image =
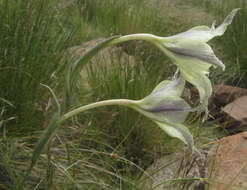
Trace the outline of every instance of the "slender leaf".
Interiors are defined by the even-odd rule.
[[[31,164],[28,171],[29,173],[33,167],[36,163],[40,155],[44,149],[48,142],[51,138],[54,133],[55,129],[58,127],[59,123],[60,114],[59,112],[55,112],[52,117],[48,126],[45,130],[36,144],[34,150],[31,161]]]
[[[56,96],[54,92],[49,86],[42,84],[41,85],[43,86],[47,88],[49,88],[48,89],[52,95],[53,98],[56,105],[56,110],[53,114],[48,125],[48,126],[45,130],[36,144],[34,150],[31,161],[31,164],[28,171],[29,173],[37,161],[40,155],[51,138],[54,133],[55,129],[59,126],[59,124],[61,113],[61,107],[57,97]]]

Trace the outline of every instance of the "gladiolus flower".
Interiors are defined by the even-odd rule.
[[[208,26],[198,26],[191,29],[185,32],[180,33],[176,35],[168,37],[161,37],[150,34],[135,34],[123,36],[119,38],[113,40],[110,44],[114,44],[123,42],[131,40],[145,40],[153,44],[160,49],[163,53],[167,55],[179,69],[184,79],[191,83],[198,89],[200,97],[200,101],[203,109],[207,110],[208,103],[208,99],[212,93],[212,88],[211,83],[208,77],[209,71],[210,66],[220,66],[224,71],[225,66],[215,55],[211,47],[207,43],[208,41],[217,36],[223,35],[226,30],[228,25],[230,25],[234,17],[239,9],[234,9],[225,19],[222,24],[215,28],[215,21],[212,25],[210,29]]]
[[[180,97],[184,89],[185,82],[183,78],[180,77],[172,81],[166,80],[158,84],[151,94],[140,100],[136,101],[132,104],[128,106],[136,110],[152,120],[162,129],[169,135],[177,138],[183,141],[193,152],[194,148],[193,138],[188,129],[182,124],[185,120],[189,112],[194,111],[186,101]]]

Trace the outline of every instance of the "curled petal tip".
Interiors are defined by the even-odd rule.
[[[240,8],[239,8],[232,10],[230,14],[226,17],[222,24],[218,26],[215,30],[211,30],[211,31],[213,35],[213,37],[218,36],[219,36],[223,35],[226,30],[229,24],[230,25],[232,23],[233,19]]]
[[[235,13],[240,10],[242,8],[236,8],[231,11]]]
[[[233,19],[236,14],[241,8],[235,8],[237,9],[233,9],[230,14],[226,17],[224,23],[228,24],[228,25],[232,23]]]

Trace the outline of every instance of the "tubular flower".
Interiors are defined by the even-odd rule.
[[[167,56],[171,58],[174,63],[179,67],[181,74],[187,81],[196,86],[199,92],[200,96],[200,101],[202,104],[203,108],[207,109],[208,99],[212,93],[212,88],[211,83],[207,76],[209,72],[209,68],[212,66],[220,66],[224,71],[225,66],[215,55],[212,49],[207,43],[208,41],[217,36],[223,35],[226,30],[228,25],[230,25],[234,17],[239,9],[234,9],[225,19],[222,24],[215,28],[215,21],[210,28],[206,26],[198,26],[191,29],[187,31],[170,37],[166,37],[162,39],[163,43],[157,45]]]
[[[185,81],[182,77],[180,77],[172,81],[166,80],[158,84],[155,89],[151,93],[151,94],[140,100],[134,102],[130,107],[141,113],[152,120],[162,129],[169,135],[177,138],[183,141],[193,152],[194,148],[193,138],[188,129],[182,124],[185,120],[189,112],[194,111],[187,102],[180,97],[184,89]]]
[[[226,30],[228,25],[230,25],[234,17],[239,9],[234,9],[225,19],[222,24],[215,28],[215,21],[212,25],[211,28],[207,26],[198,26],[191,29],[185,32],[180,33],[176,35],[168,37],[161,37],[150,34],[135,34],[123,36],[112,41],[111,44],[119,43],[131,40],[145,40],[151,43],[157,47],[172,60],[172,61],[179,69],[181,74],[184,78],[186,80],[192,84],[198,89],[200,97],[200,102],[204,110],[207,110],[208,103],[208,99],[212,93],[212,88],[211,83],[207,75],[209,74],[209,68],[212,66],[220,66],[224,71],[225,66],[215,55],[211,47],[207,43],[208,41],[217,36],[223,35]]]

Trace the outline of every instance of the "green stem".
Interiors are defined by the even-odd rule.
[[[133,40],[143,40],[148,42],[152,44],[162,51],[162,52],[168,56],[175,62],[175,58],[173,54],[166,49],[163,45],[163,43],[168,42],[170,41],[169,37],[162,37],[151,34],[145,33],[139,33],[137,34],[132,34],[123,36],[115,39],[111,41],[108,45],[108,46],[115,45],[119,43],[121,43]]]
[[[136,34],[126,35],[111,41],[108,45],[111,46],[109,45],[114,45],[120,43],[133,40],[143,40],[153,43],[155,43],[159,41],[164,38],[161,37],[146,33],[140,33]]]
[[[61,117],[59,121],[59,123],[61,123],[66,120],[84,111],[99,107],[111,105],[119,105],[128,106],[128,107],[137,102],[138,101],[133,100],[123,99],[115,99],[111,100],[106,100],[98,102],[97,102],[83,106],[80,107],[68,112]]]

